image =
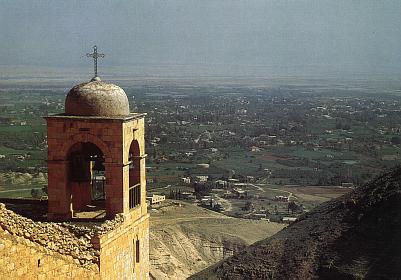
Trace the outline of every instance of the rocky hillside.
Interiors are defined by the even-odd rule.
[[[164,206],[156,210],[151,211],[150,236],[150,252],[151,274],[151,279],[185,279],[189,276],[227,257],[253,243],[272,235],[282,229],[285,225],[262,221],[246,220],[233,218],[186,203],[176,204],[172,202],[167,202]]]
[[[381,176],[364,186],[346,195],[322,204],[296,222],[272,237],[256,243],[241,252],[194,276],[189,279],[334,279],[401,279],[401,168],[397,168]]]

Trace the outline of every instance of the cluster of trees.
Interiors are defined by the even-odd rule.
[[[168,198],[170,199],[181,200],[182,198],[181,193],[181,189],[176,190],[178,189],[174,190],[171,190],[169,195]]]
[[[399,136],[393,136],[391,139],[391,143],[395,145],[397,145],[401,144],[401,137]]]
[[[345,122],[345,123],[341,121],[336,121],[336,125],[335,127],[336,129],[349,130],[351,129],[351,124],[349,122]]]
[[[192,185],[194,189],[196,197],[198,198],[202,196],[205,196],[210,194],[213,187],[213,186],[212,182],[208,182],[201,184],[195,183]]]
[[[41,189],[37,188],[32,188],[31,190],[31,194],[32,198],[37,199],[39,199],[43,197],[43,196],[47,196],[48,190],[47,186],[42,187]]]
[[[288,204],[288,213],[294,214],[295,213],[302,213],[303,211],[303,207],[301,203],[301,205],[297,205],[294,201],[290,201]]]

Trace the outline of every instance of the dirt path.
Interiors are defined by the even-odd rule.
[[[167,219],[163,217],[152,217],[152,223],[159,225],[162,224],[177,224],[181,222],[186,222],[197,221],[201,219],[226,219],[233,219],[232,217],[226,216],[217,217],[209,216],[198,216],[198,217],[178,218],[174,218],[168,217]]]
[[[261,192],[265,192],[265,190],[259,186],[252,184],[248,184],[253,187],[254,187],[260,191]]]
[[[269,185],[267,184],[259,184],[257,185],[253,184],[249,184],[249,185],[254,187],[260,191],[263,192],[265,192],[265,189],[281,192],[285,193],[287,194],[289,199],[293,196],[293,193],[288,191],[276,188],[272,188],[266,187]],[[265,188],[264,190],[261,186],[264,186]]]
[[[232,211],[232,203],[228,200],[221,197],[217,195],[215,195],[216,200],[223,206],[225,210],[221,212],[227,212]]]
[[[23,188],[21,189],[5,190],[1,190],[0,193],[10,193],[14,192],[27,191],[34,189],[36,189],[40,190],[42,188]]]

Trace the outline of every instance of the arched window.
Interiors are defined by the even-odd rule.
[[[135,245],[136,243],[136,247],[135,252],[136,250],[135,254],[136,253],[135,255],[136,263],[139,263],[140,261],[140,241],[138,240],[136,240]]]
[[[106,176],[104,162],[105,161],[103,153],[99,147],[90,142],[77,142],[69,150],[67,158],[69,162],[68,167],[68,184],[71,191],[71,203],[73,212],[76,217],[81,218],[79,214],[81,212],[93,212],[98,211],[99,213],[92,215],[98,217],[100,212],[104,212],[105,206],[104,200],[105,198],[105,184]],[[86,213],[85,217],[89,215]]]
[[[132,209],[140,205],[141,201],[141,187],[140,180],[141,172],[140,167],[141,169],[140,162],[140,150],[138,142],[135,140],[133,140],[130,147],[129,154],[129,160],[130,164],[129,169],[129,208]]]

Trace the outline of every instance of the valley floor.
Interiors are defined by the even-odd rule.
[[[150,210],[151,217],[150,232],[150,247],[151,279],[185,279],[191,275],[233,254],[246,246],[270,236],[281,230],[286,225],[265,221],[251,220],[234,218],[186,203],[172,201],[168,201],[157,209]]]

